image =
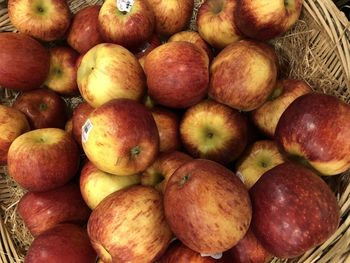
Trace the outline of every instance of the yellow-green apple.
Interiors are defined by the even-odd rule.
[[[82,145],[85,153],[90,161],[99,169],[105,172],[122,176],[136,174],[144,170],[155,160],[159,150],[159,137],[157,127],[152,115],[146,107],[140,103],[129,99],[115,99],[95,109],[89,116],[83,127],[82,138]]]
[[[252,121],[262,132],[271,138],[274,136],[275,130],[279,119],[282,114],[289,105],[298,97],[307,93],[312,92],[312,88],[303,80],[287,79],[278,80],[276,86],[267,101],[261,106],[255,110],[251,112]]]
[[[278,165],[284,162],[284,158],[280,152],[275,142],[271,140],[260,140],[256,141],[247,147],[240,158],[237,161],[235,165],[236,173],[241,179],[249,190],[256,182],[265,172]]]
[[[17,207],[17,211],[20,217],[22,218],[25,225],[33,236],[35,237],[58,224],[65,223],[73,223],[83,225],[87,222],[91,212],[85,203],[81,195],[80,190],[78,185],[74,183],[69,183],[61,187],[48,191],[36,193],[32,192],[27,192],[20,200]]]
[[[63,38],[71,22],[71,14],[70,9],[66,0],[48,0],[44,1],[40,0],[8,0],[8,14],[11,22],[18,31],[44,41],[51,41]]]
[[[322,178],[306,167],[292,163],[286,162],[275,167],[266,172],[256,183],[250,190],[252,206],[254,212],[252,217],[251,228],[256,237],[261,243],[263,247],[273,255],[282,258],[289,258],[296,257],[324,242],[335,232],[338,227],[339,221],[339,209],[335,195]]]
[[[142,185],[153,186],[158,190],[164,193],[166,188],[167,183],[169,179],[175,171],[178,168],[185,163],[192,160],[193,158],[185,153],[178,151],[173,151],[167,152],[160,153],[155,161],[142,173],[141,180]]]
[[[77,73],[76,62],[80,54],[70,47],[66,46],[57,46],[50,49],[50,68],[48,76],[44,84],[50,89],[62,95],[67,96],[71,96],[79,94],[79,90],[77,84]]]
[[[87,225],[89,236],[92,244],[98,255],[104,263],[119,262],[131,262],[135,263],[148,262],[154,262],[164,253],[170,242],[173,236],[165,219],[162,196],[160,192],[151,187],[138,185],[129,187],[113,193],[106,197],[92,212]]]
[[[350,124],[348,121],[350,118],[350,105],[335,96],[318,93],[309,93],[299,97],[292,102],[282,115],[276,127],[275,138],[278,146],[286,153],[311,166],[323,175],[335,175],[344,172],[350,168],[350,157],[349,153],[350,147]]]
[[[89,238],[85,229],[79,226],[72,224],[60,224],[46,231],[34,239],[27,252],[24,261],[26,263],[48,263],[46,262],[55,263],[69,262],[84,263],[96,263],[96,254],[89,240]]]
[[[150,40],[149,40],[141,46],[135,49],[134,52],[135,56],[137,57],[139,62],[143,69],[144,69],[144,64],[146,56],[154,49],[163,43],[162,42],[158,36],[159,35],[153,34]]]
[[[74,16],[71,23],[70,27],[67,33],[67,43],[78,52],[82,54],[87,52],[90,49],[96,45],[101,43],[104,41],[99,31],[99,23],[98,18],[101,6],[102,5],[91,5],[79,10]]]
[[[209,60],[212,60],[213,56],[213,52],[212,49],[207,42],[203,40],[203,39],[199,34],[198,32],[194,31],[181,31],[171,36],[168,40],[168,42],[181,41],[186,41],[194,44],[201,48],[207,53]]]
[[[194,0],[179,0],[175,1],[171,0],[148,0],[149,3],[154,11],[155,19],[155,29],[158,34],[162,36],[170,36],[185,29],[189,23],[191,18],[194,6]]]
[[[209,59],[207,55],[203,50],[192,43],[182,41],[180,42],[174,42],[166,43],[156,48],[147,55],[144,66],[147,78],[148,92],[149,96],[161,105],[174,108],[185,108],[194,105],[204,98],[207,92],[209,81]]]
[[[182,143],[184,147],[193,157],[198,158],[209,159],[224,164],[230,163],[239,157],[244,150],[247,144],[248,119],[242,113],[225,105],[212,100],[204,100],[187,109],[182,118],[180,124],[180,134]]]
[[[139,174],[127,176],[120,176],[107,173],[100,170],[89,161],[87,161],[84,165],[81,171],[80,176],[80,189],[82,196],[86,203],[91,209],[95,209],[100,202],[107,196],[112,193],[135,184],[138,184],[142,181]]]
[[[281,0],[261,1],[239,0],[237,3],[237,7],[235,13],[235,20],[240,31],[246,36],[250,38],[265,41],[284,34],[296,23],[300,15],[303,3],[303,0]]]
[[[197,14],[197,18],[196,22],[198,31],[201,37],[211,45],[217,49],[222,49],[228,45],[242,38],[242,34],[238,30],[234,16],[238,1],[234,0],[206,0],[200,7]]]
[[[181,148],[181,142],[179,128],[180,118],[175,112],[165,108],[161,107],[153,107],[150,111],[156,123],[159,135],[160,142],[159,147],[159,151],[162,152],[174,151]]]
[[[134,48],[142,45],[150,39],[154,31],[155,23],[155,18],[151,7],[146,0],[137,0],[126,2],[127,1],[105,0],[101,8],[98,17],[100,32],[103,38],[106,42],[115,43],[128,48]]]
[[[95,109],[86,102],[83,102],[77,106],[73,111],[72,116],[72,131],[73,137],[77,143],[81,146],[82,146],[81,138],[82,136],[82,128],[84,124],[88,118],[89,114]]]
[[[7,156],[9,148],[12,143],[17,137],[26,132],[30,131],[30,126],[28,121],[26,117],[23,113],[18,110],[8,106],[0,105],[0,165],[7,165]]]
[[[166,219],[175,236],[183,243],[196,252],[210,254],[222,252],[227,250],[237,244],[244,236],[248,229],[252,215],[251,203],[247,189],[238,177],[232,172],[223,166],[213,161],[202,159],[195,159],[195,160],[187,162],[179,167],[170,178],[167,184],[164,196],[164,207]]]
[[[59,128],[63,129],[67,120],[67,106],[65,102],[58,94],[53,91],[43,88],[22,92],[15,100],[12,105],[12,107],[17,109],[26,115],[27,118],[32,129],[47,128]]]
[[[39,192],[47,191],[62,186],[72,179],[78,170],[79,160],[79,151],[77,145],[71,136],[62,129],[54,128],[46,128],[30,131],[25,133],[16,138],[12,143],[8,152],[8,167],[9,175],[21,186],[28,191]]]
[[[278,65],[277,64],[277,56],[273,47],[265,43],[251,40],[239,40],[229,45],[220,52],[214,59],[210,68],[211,80],[210,78],[209,96],[216,100],[233,108],[244,111],[251,111],[261,106],[268,98],[275,86],[276,82]]]
[[[96,107],[100,106],[110,100],[118,98],[126,98],[136,100],[141,100],[146,90],[146,79],[142,68],[137,59],[130,51],[119,45],[108,43],[103,43],[95,46],[88,51],[83,57],[78,68],[77,77],[77,82],[81,95],[91,106]]]
[[[50,61],[50,56],[48,50],[36,40],[24,34],[8,32],[0,34],[0,85],[5,88],[25,91],[28,90],[40,87],[46,79],[49,71]]]

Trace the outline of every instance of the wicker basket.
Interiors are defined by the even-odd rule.
[[[284,36],[272,41],[279,55],[281,67],[281,76],[302,79],[308,82],[315,90],[334,95],[350,104],[350,24],[346,17],[339,10],[331,0],[305,0],[301,17],[297,24]],[[287,260],[275,259],[271,262],[350,262],[350,171],[331,178],[327,178],[327,182],[336,194],[341,210],[341,222],[337,232],[322,245],[306,253],[300,258]],[[16,216],[16,205],[21,194],[14,182],[10,181],[6,173],[6,167],[0,167],[0,261],[5,263],[22,262],[25,254],[26,246],[21,245],[17,237],[19,228],[24,226],[13,225],[11,218]],[[0,0],[0,32],[9,31],[15,31],[8,18],[5,0]],[[73,13],[85,6],[104,2],[101,0],[68,0]],[[0,102],[10,105],[16,93],[0,87]],[[196,6],[190,28],[195,30],[195,18],[196,10],[202,1],[196,0]]]

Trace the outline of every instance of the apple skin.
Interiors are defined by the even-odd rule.
[[[201,159],[197,159],[185,163],[176,170],[168,181],[164,196],[164,207],[166,219],[175,236],[188,247],[197,252],[211,254],[225,251],[237,244],[239,240],[243,238],[249,226],[252,215],[252,211],[248,192],[244,185],[236,175],[232,172],[223,166],[210,160]]]
[[[249,190],[263,174],[270,169],[284,162],[284,156],[280,152],[275,142],[271,140],[260,140],[256,141],[247,147],[241,157],[237,161],[235,165],[236,170],[236,174],[240,176],[243,182]]]
[[[24,34],[6,32],[0,34],[0,86],[10,89],[25,91],[40,87],[46,79],[49,71],[50,61],[50,56],[48,50],[43,47],[38,41]]]
[[[185,148],[190,155],[196,158],[209,159],[224,164],[235,161],[244,150],[247,144],[247,140],[248,120],[242,113],[225,105],[212,100],[204,100],[187,109],[180,123],[180,130],[181,140]]]
[[[137,59],[130,51],[119,45],[108,43],[103,43],[97,45],[88,51],[83,57],[80,63],[77,74],[77,83],[82,97],[93,107],[97,107],[113,99],[122,98],[126,98],[140,101],[146,91],[146,79],[142,68]]]
[[[309,93],[296,98],[283,113],[276,127],[275,138],[278,146],[287,154],[302,160],[322,174],[329,176],[335,175],[344,172],[350,168],[350,157],[349,153],[350,149],[350,124],[348,120],[350,119],[350,105],[342,101],[337,97],[320,93]]]
[[[63,130],[56,128],[46,128],[44,129],[38,129],[27,132],[16,138],[11,145],[8,152],[8,171],[10,176],[21,186],[28,191],[39,192],[48,191],[64,185],[74,177],[78,169],[79,163],[79,153],[78,146],[70,135]]]
[[[228,45],[234,42],[239,40],[243,37],[237,28],[234,16],[238,1],[234,0],[206,0],[200,7],[197,14],[197,28],[200,36],[212,46],[219,50],[224,48]]]
[[[145,169],[155,160],[159,150],[159,137],[157,127],[152,115],[146,107],[140,103],[129,99],[115,99],[95,109],[90,115],[88,119],[91,123],[93,128],[89,132],[87,137],[82,139],[82,143],[84,151],[89,160],[99,169],[106,172],[120,176],[137,174]]]
[[[282,258],[290,258],[299,256],[308,250],[326,241],[336,230],[338,226],[340,218],[339,209],[335,195],[321,177],[303,166],[286,162],[271,169],[264,174],[250,190],[252,205],[254,211],[251,224],[252,230],[265,249],[275,256]]]
[[[210,68],[211,80],[210,78],[209,96],[219,102],[241,111],[251,111],[261,106],[268,98],[275,86],[277,75],[277,56],[272,46],[265,43],[249,40],[241,40],[233,43],[222,50],[214,59]]]
[[[259,40],[266,41],[286,33],[297,21],[300,15],[303,3],[303,0],[294,0],[282,1],[278,0],[264,1],[258,1],[240,0],[237,4],[235,15],[235,20],[240,31],[246,36],[250,38]]]
[[[95,209],[97,206],[105,197],[114,192],[133,185],[141,183],[141,179],[139,174],[128,176],[120,176],[109,174],[98,169],[88,160],[84,165],[81,171],[80,178],[80,189],[82,196],[86,203],[91,209]]]
[[[59,128],[63,129],[67,120],[67,106],[65,102],[58,94],[53,91],[46,89],[42,88],[29,91],[23,92],[16,98],[12,105],[12,107],[19,110],[26,115],[27,118],[32,129],[49,128]]]
[[[60,224],[46,231],[34,239],[34,240],[30,246],[24,260],[25,263],[48,263],[46,262],[55,263],[69,262],[80,263],[96,263],[96,253],[93,249],[89,240],[89,238],[85,229],[79,226],[71,224]]]
[[[138,59],[139,62],[143,69],[144,69],[144,65],[146,56],[154,49],[162,44],[162,40],[157,36],[159,35],[153,34],[150,40],[149,40],[141,46],[135,49],[133,52]]]
[[[18,31],[44,41],[53,41],[64,37],[71,21],[71,14],[70,9],[66,0],[39,1],[37,0],[33,1],[29,0],[8,0],[8,14],[11,22]]]
[[[101,6],[102,5],[92,5],[79,10],[74,16],[67,34],[67,43],[74,49],[81,54],[85,53],[93,47],[98,44],[104,42],[99,30],[99,23],[98,18]]]
[[[160,153],[155,161],[142,173],[141,180],[142,185],[153,186],[164,194],[166,187],[168,181],[174,172],[181,166],[187,162],[193,160],[191,156],[179,151],[172,151],[170,152],[166,152]]]
[[[7,156],[10,146],[15,139],[22,134],[30,130],[30,126],[28,121],[25,115],[17,109],[3,105],[0,105],[0,165],[7,165]]]
[[[66,121],[65,125],[64,130],[69,134],[72,136],[73,136],[73,125],[72,118],[70,118]]]
[[[155,23],[155,19],[153,11],[147,1],[141,0],[135,0],[131,9],[130,12],[121,12],[118,8],[115,0],[105,0],[99,13],[99,17],[98,17],[100,28],[100,32],[105,42],[118,44],[129,49],[137,47],[148,41],[151,37],[154,31]]]
[[[285,79],[281,80],[278,80],[276,86],[273,91],[268,100],[261,106],[255,110],[251,112],[251,118],[254,124],[265,134],[269,137],[273,138],[278,121],[280,117],[287,107],[298,97],[307,93],[312,92],[312,88],[303,80],[289,79]]]
[[[209,81],[209,59],[205,52],[192,43],[182,41],[180,42],[172,42],[163,44],[152,51],[147,55],[144,66],[147,79],[148,91],[149,96],[157,103],[161,105],[173,108],[185,108],[194,105],[204,98],[207,92]]]
[[[80,193],[79,186],[74,183],[69,183],[67,184],[49,191],[36,193],[32,192],[27,192],[20,200],[17,207],[17,211],[32,235],[35,237],[58,224],[65,223],[73,223],[82,225],[86,223],[89,217],[91,212],[85,203]]]
[[[82,138],[82,127],[88,118],[89,114],[95,109],[86,102],[83,102],[77,106],[73,111],[72,116],[72,129],[73,137],[80,147],[82,147],[81,136]]]
[[[116,262],[131,262],[135,263],[148,262],[154,262],[164,253],[170,242],[173,236],[165,219],[161,193],[153,188],[145,186],[138,185],[129,187],[113,193],[104,199],[93,211],[89,219],[87,229],[92,245],[103,262],[107,263]]]
[[[154,12],[155,18],[155,29],[158,34],[165,37],[170,36],[185,29],[189,23],[191,18],[194,6],[194,0],[179,0],[175,1],[169,0],[148,0]]]

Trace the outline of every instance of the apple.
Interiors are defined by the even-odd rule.
[[[154,49],[163,43],[162,42],[158,36],[159,35],[153,34],[150,40],[145,43],[141,46],[137,48],[134,52],[135,56],[137,57],[139,62],[143,69],[144,69],[144,65],[146,56]]]
[[[313,172],[303,166],[292,163],[283,163],[271,169],[264,174],[250,190],[252,205],[254,211],[251,224],[252,230],[256,237],[261,243],[263,247],[273,255],[282,258],[291,258],[296,257],[324,242],[335,232],[338,226],[340,217],[339,209],[335,195],[323,179]]]
[[[64,130],[69,134],[72,136],[73,136],[73,125],[72,118],[69,118],[66,122]]]
[[[70,135],[63,130],[56,128],[44,128],[27,132],[21,135],[14,140],[11,145],[8,152],[8,170],[9,174],[20,186],[29,191],[38,192],[48,191],[64,185],[74,177],[78,169],[79,161],[79,153],[78,146]]]
[[[297,21],[300,15],[303,3],[303,0],[287,0],[283,1],[277,0],[257,1],[241,0],[237,2],[237,7],[235,13],[235,20],[240,31],[246,36],[250,38],[265,41],[282,35],[288,31]]]
[[[128,48],[134,48],[139,46],[148,41],[154,32],[155,20],[152,8],[147,1],[141,0],[137,0],[126,2],[127,1],[106,0],[101,7],[98,18],[101,35],[106,42],[115,43]]]
[[[276,86],[273,91],[268,100],[261,106],[255,110],[251,112],[252,121],[261,131],[271,138],[274,136],[275,130],[279,119],[282,114],[289,105],[298,97],[307,93],[312,92],[312,88],[303,80],[289,79],[285,79],[281,80],[278,80]]]
[[[213,57],[213,53],[212,49],[207,42],[203,40],[203,39],[199,34],[198,32],[194,31],[181,31],[171,36],[168,40],[168,42],[181,41],[186,41],[194,44],[203,49],[207,54],[210,61],[211,61]]]
[[[139,174],[127,176],[120,176],[107,173],[102,171],[98,169],[88,160],[84,165],[81,172],[80,177],[80,188],[82,196],[86,203],[91,209],[95,209],[97,206],[105,197],[114,192],[133,185],[141,183],[141,179]]]
[[[195,160],[187,162],[179,167],[170,178],[167,184],[163,200],[166,219],[175,236],[186,246],[199,253],[211,254],[225,251],[237,244],[244,236],[248,229],[252,215],[252,211],[248,192],[244,185],[235,174],[223,166],[213,161],[202,159],[195,159]]]
[[[163,44],[152,51],[147,55],[144,66],[147,79],[148,91],[148,95],[154,100],[161,105],[174,108],[185,108],[194,105],[204,98],[207,92],[209,81],[209,58],[203,50],[192,43],[182,41],[180,42],[172,42]]]
[[[84,55],[80,63],[77,73],[77,83],[82,97],[93,107],[97,107],[113,99],[120,98],[126,98],[136,100],[141,100],[146,90],[146,79],[142,68],[137,59],[130,51],[119,45],[108,43],[103,43],[95,46]]]
[[[69,183],[65,185],[49,191],[35,193],[33,192],[28,192],[21,197],[17,207],[17,212],[32,235],[35,237],[58,224],[65,223],[85,224],[90,216],[91,211],[86,205],[80,193],[79,186],[74,183]]]
[[[237,0],[206,0],[200,7],[197,14],[197,18],[196,22],[198,31],[201,37],[212,46],[219,50],[224,48],[230,44],[237,41],[243,37],[236,25],[234,14],[237,7]]]
[[[47,78],[45,84],[48,88],[64,96],[71,96],[79,94],[79,90],[77,84],[77,73],[76,62],[80,54],[73,49],[69,47],[63,46],[57,46],[50,49],[50,70]]]
[[[322,174],[330,176],[344,172],[350,168],[350,157],[349,153],[350,145],[350,124],[348,121],[350,118],[350,105],[335,96],[318,93],[309,93],[296,98],[283,113],[276,127],[275,136],[277,144],[283,151],[289,155],[293,156],[312,167]]]
[[[164,194],[166,187],[168,181],[174,172],[181,166],[187,162],[192,160],[193,158],[185,153],[178,151],[172,151],[170,152],[166,152],[160,153],[155,161],[146,169],[142,172],[141,181],[142,185],[153,186]]]
[[[46,231],[34,239],[28,250],[24,260],[25,263],[48,263],[46,262],[55,263],[69,262],[82,263],[96,263],[96,253],[93,249],[89,240],[89,238],[85,229],[79,226],[71,224],[60,224]]]
[[[237,176],[238,174],[246,186],[249,190],[264,173],[274,167],[284,162],[284,158],[280,152],[275,142],[271,140],[260,140],[256,141],[247,147],[242,155],[237,161],[235,167]]]
[[[209,96],[219,102],[241,111],[251,111],[261,106],[268,98],[275,86],[276,82],[278,65],[277,64],[277,56],[273,47],[265,43],[249,40],[239,40],[229,45],[220,52],[214,59],[210,68],[211,80],[210,78]]]
[[[92,5],[81,9],[75,14],[73,18],[69,29],[67,33],[67,43],[74,49],[81,54],[86,53],[90,49],[96,45],[101,43],[104,41],[99,31],[99,23],[98,18],[101,6],[102,5]]]
[[[140,103],[129,99],[114,99],[95,109],[89,116],[83,127],[82,140],[82,145],[85,153],[89,160],[99,169],[105,172],[121,176],[137,174],[147,168],[155,160],[159,150],[159,137],[157,127],[152,115],[146,107]]]
[[[82,146],[81,138],[82,134],[82,127],[88,118],[89,114],[95,109],[86,102],[83,102],[77,106],[73,111],[72,116],[72,131],[73,137],[77,143],[81,146]]]
[[[239,157],[247,145],[247,140],[248,120],[242,113],[225,105],[212,100],[204,100],[187,109],[180,123],[180,130],[181,140],[185,148],[193,157],[198,158],[209,159],[224,164],[230,163]]]
[[[28,121],[26,117],[23,113],[16,109],[4,105],[0,105],[0,165],[7,165],[7,154],[11,144],[17,137],[26,132],[30,131],[30,126]]]
[[[159,135],[160,141],[159,147],[159,151],[164,152],[172,151],[177,150],[181,148],[181,142],[179,129],[179,125],[180,121],[179,116],[175,112],[165,108],[161,107],[155,107],[150,110],[153,117],[156,123]]]
[[[63,38],[71,22],[71,14],[70,9],[66,0],[43,1],[41,0],[8,0],[8,15],[13,26],[20,32],[44,41],[51,41]]]
[[[194,4],[195,0],[179,0],[175,1],[171,0],[148,0],[149,3],[154,11],[155,19],[155,29],[158,34],[165,37],[170,36],[185,29],[188,25],[190,21],[193,12]]]
[[[131,262],[135,263],[142,262],[154,262],[164,253],[172,238],[172,233],[169,228],[165,219],[161,193],[151,187],[138,185],[129,187],[113,193],[104,199],[92,212],[87,225],[88,232],[92,245],[103,262]]]
[[[50,59],[49,52],[36,40],[24,34],[16,33],[4,32],[0,34],[0,86],[10,89],[25,91],[40,87],[46,79],[49,71]]]
[[[24,92],[18,95],[12,105],[12,107],[24,113],[26,116],[32,129],[49,128],[59,128],[63,129],[67,120],[67,107],[66,103],[58,94],[53,91],[42,88]]]

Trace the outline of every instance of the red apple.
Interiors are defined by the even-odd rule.
[[[50,59],[49,52],[36,40],[24,34],[14,33],[8,33],[0,33],[0,85],[6,88],[24,91],[40,87],[46,79],[49,71]]]
[[[319,172],[324,175],[335,175],[344,172],[350,168],[350,157],[349,153],[350,149],[350,121],[350,106],[338,98],[334,96],[318,93],[308,93],[294,100],[283,113],[277,125],[275,135],[278,146],[285,152],[302,160],[310,165]]]
[[[210,78],[209,96],[215,100],[236,109],[244,111],[251,111],[261,106],[268,98],[275,86],[277,75],[277,57],[273,47],[265,43],[248,40],[240,40],[229,45],[218,54],[213,61],[210,68],[211,80]]]
[[[60,187],[59,187],[49,191],[37,193],[31,192],[27,192],[20,200],[17,207],[17,211],[19,215],[23,220],[25,225],[29,230],[31,234],[35,237],[58,224],[65,223],[85,224],[90,216],[91,211],[86,205],[80,193],[79,186],[74,183],[70,183]]]
[[[103,42],[103,39],[99,31],[99,24],[98,17],[101,5],[92,5],[79,10],[74,16],[67,34],[67,41],[70,46],[80,53],[85,53],[94,46]]]
[[[302,166],[291,163],[284,163],[273,168],[265,173],[250,190],[253,210],[254,211],[251,226],[254,233],[265,249],[275,256],[283,258],[289,258],[296,257],[324,242],[336,231],[339,223],[339,208],[334,194],[329,187],[320,177],[310,170]]]
[[[92,247],[85,229],[81,227],[71,224],[61,224],[63,225],[58,225],[46,231],[34,239],[28,250],[24,260],[25,263],[60,263],[64,262],[85,263],[96,263],[96,253]]]
[[[64,130],[69,134],[72,136],[73,136],[73,127],[72,118],[69,118],[66,122]]]
[[[201,253],[211,254],[225,251],[237,244],[244,236],[248,229],[252,215],[252,211],[248,192],[244,185],[236,175],[223,166],[210,160],[197,159],[185,163],[176,170],[168,181],[164,196],[164,206],[166,219],[172,231],[179,240],[194,251]]]
[[[10,176],[21,186],[27,190],[35,192],[39,192],[51,190],[64,185],[73,178],[77,171],[79,162],[79,153],[78,146],[70,135],[63,130],[56,128],[47,128],[43,129],[37,129],[23,134],[15,139],[11,145],[8,152],[8,171]]]
[[[82,127],[88,118],[89,114],[95,109],[86,102],[83,102],[77,106],[73,111],[72,120],[72,126],[73,137],[77,143],[81,146],[82,146],[81,138],[82,136]]]
[[[70,9],[66,0],[43,1],[39,0],[8,0],[8,14],[11,22],[18,31],[44,41],[51,41],[63,38],[70,24],[71,16]]]
[[[139,62],[143,69],[144,69],[144,65],[146,56],[154,49],[160,45],[162,44],[162,43],[159,37],[155,34],[153,34],[150,40],[145,43],[141,46],[137,48],[134,52],[135,56],[137,57]]]
[[[32,129],[49,128],[59,128],[63,129],[67,120],[67,106],[65,102],[58,94],[53,91],[46,89],[42,88],[24,92],[19,95],[15,100],[12,106],[25,114],[29,122]]]
[[[142,262],[154,262],[163,254],[171,240],[172,234],[165,219],[161,195],[154,187],[138,186],[134,186],[115,192],[104,199],[93,211],[88,222],[88,232],[92,245],[103,262],[131,262],[135,263]]]
[[[207,91],[209,80],[209,60],[207,55],[202,49],[191,43],[187,42],[171,42],[159,46],[148,54],[145,61],[145,72],[147,77],[148,93],[152,99],[161,105],[176,108],[185,108],[194,105],[204,98]]]

